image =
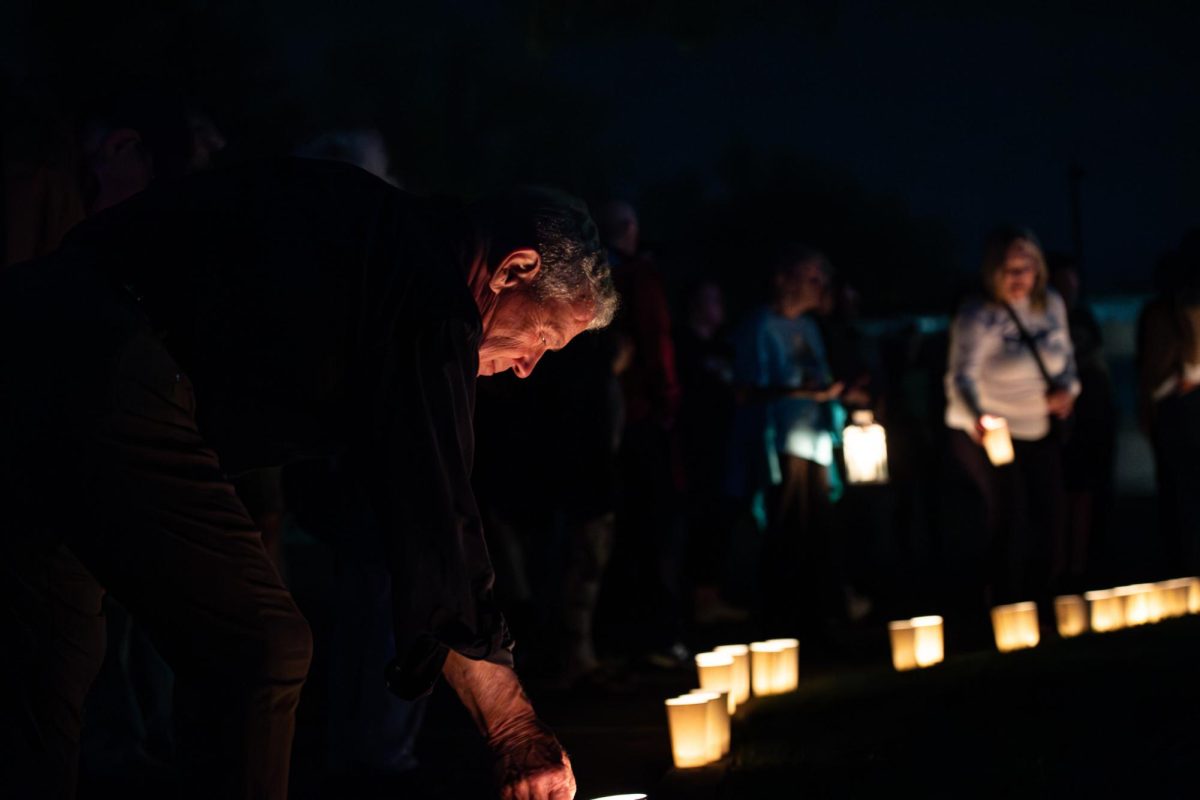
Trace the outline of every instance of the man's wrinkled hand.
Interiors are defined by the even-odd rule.
[[[496,768],[501,800],[572,800],[576,793],[576,784],[569,758],[551,731],[536,720],[528,729],[491,743],[497,759]]]

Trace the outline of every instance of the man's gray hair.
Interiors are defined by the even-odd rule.
[[[618,297],[597,228],[584,202],[567,193],[547,187],[532,186],[519,188],[482,200],[473,206],[474,217],[488,229],[494,252],[532,246],[541,257],[541,269],[531,288],[538,299],[590,305],[594,313],[588,329],[601,329],[611,322],[618,306]]]

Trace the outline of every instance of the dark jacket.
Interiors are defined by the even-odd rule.
[[[131,297],[195,387],[197,424],[228,473],[335,455],[360,484],[377,518],[394,578],[394,621],[398,656],[388,678],[399,695],[414,696],[430,688],[450,647],[466,655],[511,664],[510,639],[492,599],[493,574],[470,481],[474,446],[472,421],[481,320],[465,279],[468,224],[457,206],[410,196],[355,168],[329,162],[288,159],[198,176],[155,188],[76,227],[57,256],[10,269],[4,276],[5,337],[59,312],[66,318],[38,358],[25,359],[6,346],[5,360],[18,371],[3,378],[8,391],[36,392],[15,363],[79,362],[82,376],[119,343],[106,341],[102,315],[78,297],[79,314],[61,312],[64,295],[97,276]]]

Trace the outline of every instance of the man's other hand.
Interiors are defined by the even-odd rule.
[[[489,748],[496,757],[496,772],[502,800],[572,800],[576,792],[576,785],[570,761],[552,731],[538,718],[511,667],[465,658],[451,649],[443,666],[443,674],[459,696],[487,741]]]
[[[493,744],[497,757],[497,774],[502,800],[572,800],[576,793],[576,784],[569,758],[551,732],[543,726],[538,725],[539,730],[514,742]]]

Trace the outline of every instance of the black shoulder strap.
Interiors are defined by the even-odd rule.
[[[1003,305],[1016,325],[1023,342],[1031,352],[1036,362],[1040,372],[1049,390],[1054,390],[1056,386],[1043,362],[1035,341],[1028,331],[1024,326],[1012,306],[1005,301]]]

